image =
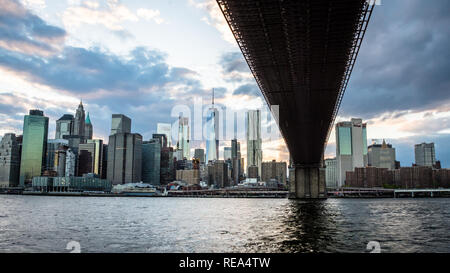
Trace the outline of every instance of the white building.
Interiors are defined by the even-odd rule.
[[[329,188],[337,188],[338,186],[337,164],[337,162],[336,158],[331,159],[325,159],[325,167],[326,167],[325,171],[326,177],[326,187]]]
[[[362,122],[362,119],[351,119],[351,121],[336,123],[336,153],[338,177],[338,187],[345,185],[346,173],[348,171],[354,171],[354,168],[367,166],[368,161],[367,156],[368,151],[367,146],[367,128],[366,124]]]
[[[247,114],[247,129],[246,133],[247,141],[247,169],[251,166],[258,166],[258,176],[261,177],[262,150],[261,145],[262,147],[261,130],[261,114],[260,110],[250,110]]]

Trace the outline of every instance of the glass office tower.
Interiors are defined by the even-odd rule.
[[[254,166],[258,167],[258,174],[261,178],[262,149],[261,128],[261,114],[260,110],[250,110],[247,114],[247,167]]]
[[[49,118],[44,116],[43,111],[37,110],[30,110],[29,115],[24,116],[22,153],[21,157],[20,176],[20,185],[24,186],[31,183],[32,177],[42,175],[42,171],[45,166],[45,159],[48,136],[48,126]]]
[[[148,183],[156,186],[161,184],[160,181],[161,156],[161,150],[162,148],[158,138],[154,138],[149,141],[144,141],[142,145],[142,180],[144,183]]]
[[[349,121],[336,123],[336,153],[337,165],[338,187],[345,185],[346,173],[348,171],[353,171],[357,167],[363,167],[367,166],[368,160],[367,135],[367,125],[361,121],[363,119],[352,119]]]

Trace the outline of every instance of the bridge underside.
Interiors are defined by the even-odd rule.
[[[217,0],[220,7],[269,106],[279,105],[278,125],[288,147],[293,162],[298,166],[319,167],[322,162],[324,149],[337,112],[373,7],[364,0],[298,0],[294,1],[270,0],[255,1],[249,0]]]

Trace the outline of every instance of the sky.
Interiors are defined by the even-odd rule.
[[[0,0],[0,135],[11,132],[21,135],[24,115],[32,108],[41,109],[50,119],[49,137],[54,138],[57,119],[66,113],[74,114],[81,99],[94,127],[94,137],[107,140],[111,124],[111,113],[122,113],[132,118],[132,131],[142,134],[148,140],[156,130],[156,122],[175,123],[181,110],[184,115],[202,100],[204,108],[208,108],[214,87],[216,106],[239,112],[257,108],[266,109],[264,100],[233,37],[215,0],[162,0],[158,1],[118,0],[91,1],[71,0]],[[336,121],[348,120],[353,117],[363,118],[368,125],[368,141],[385,139],[397,149],[397,158],[403,166],[410,166],[414,161],[414,143],[435,142],[436,156],[444,167],[450,167],[450,23],[450,2],[446,0],[408,0],[406,5],[404,0],[383,0],[375,8]],[[263,160],[288,160],[288,151],[280,136],[263,141]],[[335,135],[333,131],[328,142],[326,157],[335,155]],[[245,134],[238,134],[241,144],[242,155],[246,155]],[[206,147],[202,139],[192,141],[191,149]],[[221,143],[220,155],[224,146],[230,146],[230,139],[226,138]],[[273,119],[269,118],[262,123],[274,126]]]

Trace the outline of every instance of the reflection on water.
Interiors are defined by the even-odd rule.
[[[0,252],[68,252],[65,247],[69,241],[80,242],[81,252],[365,252],[368,241],[379,241],[383,252],[450,252],[450,199],[332,199],[310,202],[281,199],[169,198],[107,198],[13,196],[0,195]]]

